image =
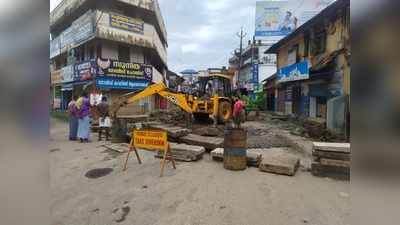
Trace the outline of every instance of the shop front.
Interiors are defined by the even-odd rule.
[[[285,67],[278,70],[277,78],[278,88],[278,99],[278,111],[283,112],[288,115],[303,116],[308,116],[308,107],[307,107],[309,99],[305,91],[303,86],[303,82],[309,79],[309,64],[307,60],[302,62],[298,63]]]

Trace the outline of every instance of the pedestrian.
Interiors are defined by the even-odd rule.
[[[76,96],[72,96],[72,98],[70,102],[68,103],[68,107],[69,125],[69,140],[74,141],[72,140],[77,140],[78,122],[79,114],[78,116],[78,111],[76,103]]]
[[[101,100],[101,103],[98,104],[97,107],[99,114],[100,118],[99,119],[99,129],[98,140],[100,141],[102,140],[102,136],[103,130],[105,133],[105,138],[107,142],[109,139],[109,134],[111,125],[111,121],[109,115],[109,105],[107,102],[107,97],[105,96],[103,96]]]
[[[79,111],[78,130],[78,137],[81,143],[85,142],[89,142],[90,124],[90,103],[87,92],[84,92],[77,102],[77,106]]]
[[[233,111],[233,121],[235,125],[236,128],[240,128],[240,124],[245,121],[245,103],[238,97],[237,97],[234,104]]]

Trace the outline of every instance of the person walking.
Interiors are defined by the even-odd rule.
[[[81,143],[85,142],[89,142],[90,124],[90,103],[87,92],[84,92],[77,102],[77,106],[79,111],[78,130],[78,137]]]
[[[97,107],[99,114],[100,118],[99,119],[99,127],[98,140],[100,141],[102,140],[102,136],[103,130],[105,133],[105,138],[107,142],[109,139],[109,132],[111,125],[111,121],[109,115],[109,105],[107,102],[107,97],[103,96],[101,100],[101,103],[98,104]]]
[[[72,98],[70,102],[68,103],[68,107],[69,125],[69,140],[74,141],[72,140],[77,140],[78,122],[78,112],[76,104],[76,96],[72,96]]]

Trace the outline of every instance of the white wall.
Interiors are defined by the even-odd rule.
[[[267,78],[273,75],[277,70],[276,71],[276,66],[272,65],[259,64],[259,81],[260,83]]]
[[[102,42],[102,58],[109,59],[118,60],[118,45],[116,43]]]

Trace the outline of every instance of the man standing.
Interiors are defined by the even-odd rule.
[[[109,115],[109,104],[107,103],[107,99],[104,95],[101,100],[101,103],[98,104],[97,107],[99,114],[100,118],[99,119],[99,133],[98,140],[101,141],[101,139],[103,131],[105,131],[106,141],[110,140],[109,139],[109,132],[111,125],[111,123]]]

